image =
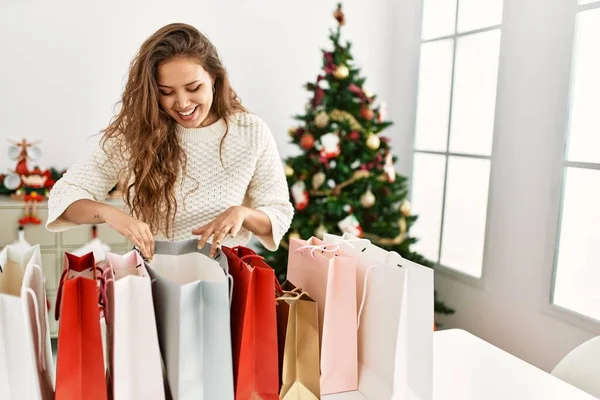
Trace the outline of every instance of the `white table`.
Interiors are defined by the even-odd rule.
[[[576,388],[463,330],[452,329],[434,333],[434,357],[433,400],[597,400],[596,398]],[[321,397],[325,400],[361,400],[366,398],[357,392],[349,392]]]
[[[453,329],[434,333],[434,400],[476,399],[497,400],[535,400],[539,399],[550,400],[598,400],[594,397],[504,351],[463,330]]]

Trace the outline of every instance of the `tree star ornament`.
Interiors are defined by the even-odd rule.
[[[342,10],[341,11],[341,6],[337,6],[339,7],[334,11],[333,15],[334,17],[338,22],[340,26],[343,26],[345,23],[345,16]]]
[[[324,111],[320,111],[315,117],[314,121],[316,126],[321,129],[326,128],[329,123],[329,118],[328,114]]]
[[[367,146],[372,150],[377,150],[380,146],[380,140],[378,136],[372,133],[370,133],[367,138],[366,143]]]
[[[375,203],[376,199],[370,188],[360,197],[361,204],[364,208],[368,208],[372,207]]]
[[[335,70],[333,74],[336,79],[341,80],[348,78],[349,74],[349,70],[347,66],[343,64],[338,66]]]

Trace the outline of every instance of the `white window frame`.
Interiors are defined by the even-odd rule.
[[[547,241],[546,257],[551,268],[547,268],[544,291],[545,296],[542,300],[542,313],[550,317],[566,322],[575,326],[595,333],[600,334],[600,320],[591,317],[553,303],[556,274],[558,265],[558,259],[565,192],[566,176],[567,168],[572,167],[600,170],[600,163],[576,162],[568,161],[568,145],[570,137],[569,127],[570,123],[569,118],[572,104],[573,70],[575,55],[573,51],[575,46],[578,15],[582,12],[594,9],[600,9],[600,0],[596,2],[583,5],[578,4],[574,9],[575,15],[572,16],[573,24],[570,58],[569,79],[565,80],[567,85],[565,92],[567,99],[567,110],[563,133],[564,145],[556,156],[555,171],[555,181],[553,185],[553,196],[556,200],[550,211],[549,220],[553,222],[554,229],[549,230]],[[573,0],[576,4],[577,0]]]
[[[413,129],[413,147],[412,151],[413,163],[416,154],[424,154],[444,156],[445,160],[444,183],[443,187],[439,245],[437,258],[434,262],[436,271],[461,282],[480,288],[485,287],[485,261],[487,257],[488,249],[489,212],[492,199],[492,180],[494,164],[492,160],[494,153],[494,140],[496,120],[496,109],[494,113],[494,127],[492,135],[492,147],[490,156],[449,152],[451,135],[455,72],[457,43],[459,38],[495,30],[499,30],[501,34],[499,53],[499,58],[502,50],[502,23],[482,28],[458,33],[459,12],[461,0],[457,0],[453,34],[427,39],[420,39],[418,58],[420,59],[420,50],[423,44],[453,39],[452,65],[451,70],[450,97],[446,147],[446,151],[422,150],[416,149],[414,145],[416,138],[416,129]],[[450,157],[457,157],[490,160],[490,175],[488,179],[488,199],[486,207],[486,222],[484,232],[483,253],[480,278],[475,277],[448,266],[441,264],[442,247],[448,176],[448,165]],[[496,108],[499,90],[498,83],[498,77],[500,73],[500,63],[496,80],[496,101],[495,106]],[[414,182],[411,178],[410,192],[412,195]],[[416,71],[420,71],[420,62]],[[417,86],[416,95],[418,96],[419,89]],[[415,122],[416,117],[418,110],[415,111]],[[417,80],[419,73],[417,72]]]

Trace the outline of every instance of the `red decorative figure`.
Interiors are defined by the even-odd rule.
[[[41,224],[41,220],[37,216],[37,203],[45,200],[45,183],[48,177],[38,168],[36,168],[25,175],[21,175],[21,179],[23,183],[22,189],[24,193],[25,209],[24,217],[19,220],[19,224],[23,225],[31,223],[37,225]]]

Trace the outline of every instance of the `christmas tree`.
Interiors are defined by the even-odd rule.
[[[323,68],[316,81],[305,84],[310,96],[304,114],[295,116],[298,124],[289,130],[290,139],[303,150],[303,154],[286,159],[285,171],[295,210],[291,228],[276,252],[270,252],[263,248],[261,253],[269,264],[274,267],[280,279],[285,280],[289,238],[323,237],[326,232],[339,234],[346,232],[369,239],[374,244],[391,251],[396,251],[405,258],[430,267],[432,263],[409,249],[416,241],[408,232],[418,217],[411,214],[410,204],[407,200],[408,191],[407,178],[397,174],[394,168],[396,158],[391,152],[389,138],[379,134],[393,124],[385,118],[385,103],[378,103],[376,96],[364,90],[365,78],[361,77],[359,68],[354,65],[351,50],[351,42],[342,43],[340,37],[345,18],[340,3],[334,13],[337,24],[336,30],[330,30],[331,50],[323,50]],[[436,300],[436,312],[445,313],[453,312]]]

